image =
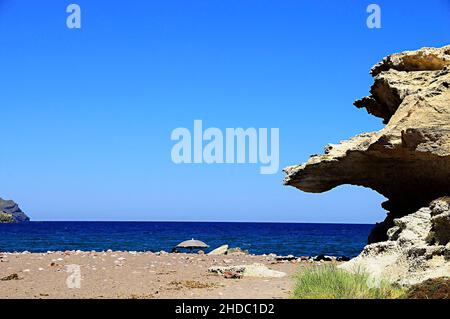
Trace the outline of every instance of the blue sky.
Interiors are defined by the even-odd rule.
[[[82,30],[71,30],[66,27],[68,1],[28,1],[0,0],[0,116],[1,122],[0,197],[15,199],[34,220],[185,220],[326,222],[372,223],[383,219],[385,214],[379,205],[384,199],[371,190],[345,185],[325,194],[308,194],[282,185],[283,174],[259,175],[259,165],[174,165],[170,159],[172,130],[178,127],[191,128],[195,119],[202,119],[205,127],[253,127],[280,128],[280,167],[304,162],[310,154],[321,153],[326,143],[335,143],[359,133],[381,129],[381,121],[352,106],[354,100],[368,94],[372,80],[368,73],[371,66],[390,53],[427,46],[441,46],[450,43],[450,2],[445,0],[419,1],[376,1],[382,8],[382,29],[366,28],[366,7],[372,2],[355,0],[327,1],[204,0],[200,1],[126,1],[74,0],[82,9]]]

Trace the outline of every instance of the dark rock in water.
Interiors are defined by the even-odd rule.
[[[393,218],[392,214],[388,214],[388,215],[384,221],[375,225],[368,237],[368,244],[370,244],[388,240],[388,236],[387,233],[388,229],[392,227],[394,218]]]
[[[328,256],[326,256],[322,254],[320,255],[319,255],[313,258],[314,261],[332,261],[332,259]]]
[[[341,257],[337,257],[336,260],[336,261],[341,262],[345,262],[350,260],[350,258],[346,256],[339,256]]]
[[[298,258],[292,255],[287,255],[289,256],[279,256],[275,257],[275,260],[278,261],[292,261],[297,259]]]
[[[26,222],[30,220],[28,216],[24,213],[14,201],[10,200],[4,200],[0,197],[0,223],[17,223]]]
[[[312,257],[308,256],[302,256],[298,258],[302,261],[307,261]]]

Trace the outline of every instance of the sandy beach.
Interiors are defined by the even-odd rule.
[[[256,256],[239,253],[224,255],[175,254],[142,252],[91,252],[71,251],[65,252],[31,253],[0,253],[0,298],[153,298],[209,298],[213,299],[228,298],[238,299],[243,298],[289,298],[294,280],[292,278],[301,267],[307,267],[312,264],[307,261],[276,261],[274,256]],[[222,275],[212,273],[207,269],[213,266],[226,266],[249,265],[262,264],[275,271],[281,271],[287,275],[280,277],[256,277],[244,276],[239,279],[227,279]],[[81,278],[80,288],[69,288],[67,282],[71,265],[78,267]]]

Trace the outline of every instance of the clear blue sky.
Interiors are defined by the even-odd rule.
[[[0,0],[0,118],[1,122],[0,197],[15,199],[34,220],[196,220],[372,223],[383,219],[385,214],[379,205],[384,199],[371,190],[348,186],[341,187],[324,194],[308,194],[282,185],[283,174],[259,175],[259,165],[174,165],[171,160],[171,131],[177,127],[191,127],[194,119],[202,119],[205,126],[225,127],[280,127],[280,167],[304,162],[312,153],[321,153],[325,144],[349,138],[358,133],[381,129],[381,121],[352,106],[354,100],[368,94],[372,80],[368,73],[371,66],[390,53],[427,46],[440,46],[450,43],[450,2],[442,0],[422,1],[399,0],[374,1],[382,7],[382,29],[375,30],[366,28],[366,7],[371,1],[320,1],[208,0],[126,1],[72,0],[82,8],[82,30],[69,30],[66,26],[66,7],[70,1],[32,1]]]

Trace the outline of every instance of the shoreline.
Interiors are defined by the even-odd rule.
[[[153,251],[118,250],[98,250],[100,251],[92,250],[62,250],[41,252],[25,251],[0,251],[0,259],[3,256],[14,255],[40,255],[59,254],[63,255],[80,254],[94,254],[117,253],[127,253],[133,255],[153,255],[157,256],[164,255],[180,255],[203,256],[220,256],[243,255],[251,257],[263,257],[278,262],[291,262],[295,263],[306,262],[346,262],[356,257],[349,257],[342,255],[331,255],[323,254],[307,256],[308,255],[296,256],[291,254],[287,255],[279,255],[275,253],[263,254],[255,254],[244,251],[237,247],[238,251],[233,253],[217,254],[211,255],[211,252],[205,252],[201,250],[198,252],[168,252],[163,250],[155,252]]]
[[[22,251],[4,251],[0,250],[0,257],[2,254],[9,255],[16,255],[39,254],[69,254],[92,253],[102,254],[103,253],[119,253],[142,254],[148,254],[163,255],[167,254],[174,255],[209,255],[210,252],[204,252],[202,249],[198,252],[168,252],[164,250],[157,251],[145,250],[115,250],[110,249],[106,250],[49,250],[44,252],[38,251],[30,251],[26,250]],[[239,246],[235,248],[228,248],[232,250],[236,249],[239,251],[226,254],[219,254],[223,256],[240,254],[251,256],[270,257],[277,258],[275,257],[283,258],[296,259],[300,259],[304,260],[305,258],[312,259],[323,257],[333,259],[329,261],[332,261],[341,258],[348,258],[347,256],[341,255],[331,255],[327,254],[311,255],[304,255],[298,256],[290,254],[288,255],[279,255],[275,253],[261,254],[257,254],[251,253],[241,249]]]

